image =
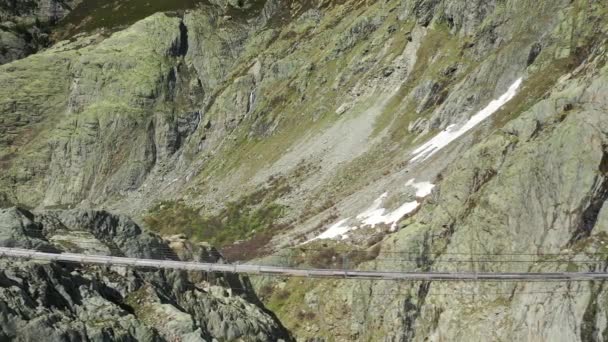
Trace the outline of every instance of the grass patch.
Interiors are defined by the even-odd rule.
[[[181,201],[163,201],[152,208],[144,218],[144,222],[153,230],[164,235],[168,235],[182,233],[194,240],[207,242],[219,248],[226,247],[228,252],[236,252],[231,255],[233,260],[255,257],[260,249],[271,239],[272,233],[285,227],[277,223],[284,215],[285,207],[275,203],[276,199],[292,190],[283,178],[273,178],[268,186],[229,203],[218,213],[214,215],[205,215],[200,213],[200,209],[188,205]],[[236,248],[229,248],[229,246],[243,240],[247,240]],[[248,251],[243,251],[243,247],[247,247]],[[239,254],[235,254],[238,250]]]
[[[155,0],[134,0],[130,1],[118,0],[109,1],[105,0],[85,0],[80,4],[62,20],[59,23],[58,31],[61,38],[65,38],[84,32],[90,32],[102,28],[121,28],[132,24],[155,13],[160,12],[174,11],[190,9],[202,4],[209,5],[208,1],[194,0],[175,0],[171,1]]]
[[[222,247],[243,239],[251,238],[257,233],[271,228],[277,219],[283,216],[283,207],[276,204],[270,204],[254,209],[240,201],[231,202],[217,215],[209,216],[201,215],[198,210],[185,204],[181,201],[164,201],[154,207],[144,219],[145,223],[153,230],[164,235],[182,233],[195,240],[208,242],[215,246]]]
[[[550,61],[547,66],[530,76],[524,83],[521,90],[519,90],[514,98],[506,104],[493,116],[497,118],[494,122],[494,127],[501,127],[510,121],[518,117],[545,96],[553,87],[559,79],[561,77],[576,68],[577,64],[574,58],[567,58]]]
[[[68,38],[80,33],[91,32],[102,28],[114,30],[129,26],[140,20],[159,12],[172,12],[183,13],[183,11],[194,9],[201,6],[216,7],[207,0],[174,0],[170,1],[158,0],[85,0],[77,6],[64,18],[58,23],[57,40]],[[250,6],[234,6],[230,5],[224,10],[224,14],[235,20],[245,21],[258,15],[263,10],[265,1],[257,0],[252,2]],[[276,18],[272,18],[272,22],[280,21],[281,15]]]
[[[353,269],[362,263],[374,260],[377,258],[380,252],[380,245],[376,245],[368,249],[353,250],[350,246],[331,241],[330,242],[312,243],[302,247],[293,248],[288,251],[290,254],[289,259],[289,266],[303,268],[328,269]]]
[[[152,291],[146,286],[141,288],[128,294],[124,299],[124,304],[131,308],[138,319],[144,323],[150,326],[154,326],[156,318],[154,312],[149,301],[150,295],[148,291]]]
[[[7,195],[3,193],[0,193],[0,208],[8,208],[14,206],[14,204],[9,200]]]
[[[291,278],[285,283],[283,287],[272,287],[267,289],[268,300],[265,303],[267,308],[273,312],[284,321],[284,324],[290,329],[298,327],[305,322],[301,319],[297,318],[298,314],[293,314],[304,305],[301,304],[305,302],[305,294],[318,286],[318,281],[314,281]]]

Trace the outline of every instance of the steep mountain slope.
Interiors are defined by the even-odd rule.
[[[45,52],[3,67],[2,112],[2,196],[9,202],[42,207],[102,206],[138,215],[161,199],[182,199],[197,210],[210,213],[260,187],[272,176],[288,186],[278,202],[287,208],[282,223],[298,226],[300,235],[334,216],[326,209],[357,191],[351,204],[336,208],[344,216],[361,210],[384,191],[415,177],[430,181],[453,157],[446,154],[423,168],[423,176],[407,164],[411,149],[428,138],[421,136],[457,124],[501,94],[519,77],[524,77],[523,91],[510,112],[516,112],[528,106],[560,76],[579,64],[600,34],[593,22],[600,22],[606,12],[601,3],[495,2],[463,8],[438,2],[396,2],[368,4],[364,2],[279,3],[271,1],[241,10],[208,4],[180,15],[157,14],[106,38],[103,33],[62,43]],[[542,14],[560,12],[563,18]]]
[[[47,50],[0,67],[0,195],[2,206],[17,204],[41,208],[105,208],[130,215],[163,234],[184,232],[191,238],[217,243],[232,258],[246,259],[287,252],[291,263],[310,257],[336,264],[341,247],[364,249],[364,256],[349,264],[364,268],[416,270],[531,271],[602,269],[606,227],[606,122],[608,5],[603,1],[581,0],[567,1],[498,0],[270,1],[204,1],[148,16],[147,9],[108,24],[75,25],[85,32]],[[260,279],[255,284],[271,308],[297,337],[343,340],[602,340],[606,326],[605,294],[602,283],[498,284],[417,284],[285,281]],[[73,10],[75,21],[105,12],[96,6]],[[331,253],[305,250],[332,247]]]
[[[415,216],[403,222],[398,232],[381,242],[374,261],[362,263],[359,267],[386,270],[424,270],[440,272],[569,272],[606,270],[607,219],[606,162],[606,102],[603,95],[608,91],[608,71],[604,50],[600,49],[583,67],[561,79],[545,98],[494,134],[465,153],[443,172],[441,183]],[[464,282],[433,283],[357,282],[348,281],[308,282],[289,281],[281,287],[288,289],[287,295],[276,288],[267,300],[289,327],[297,330],[299,336],[334,336],[338,340],[413,340],[506,341],[515,340],[538,341],[600,341],[606,338],[606,291],[603,282],[468,283]],[[298,316],[311,311],[314,317],[303,323]]]

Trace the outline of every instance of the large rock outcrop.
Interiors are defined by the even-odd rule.
[[[250,289],[246,278],[205,275],[174,271],[139,270],[120,267],[102,267],[56,263],[2,259],[0,275],[0,340],[31,341],[44,336],[45,341],[73,341],[78,340],[101,341],[214,341],[231,340],[264,341],[290,340],[289,335],[277,320],[262,307]],[[211,249],[194,245],[179,239],[164,240],[143,231],[132,220],[104,212],[88,211],[56,211],[33,213],[23,209],[0,209],[0,245],[58,252],[64,251],[149,258],[175,258],[182,257],[186,260],[217,261],[220,256]]]
[[[52,41],[51,35],[53,26],[70,12],[73,8],[79,4],[82,0],[70,0],[66,1],[54,0],[42,0],[24,1],[2,0],[0,3],[0,65],[25,57],[51,45]]]

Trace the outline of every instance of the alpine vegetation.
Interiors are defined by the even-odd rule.
[[[0,341],[370,341],[608,341],[608,205],[608,1],[585,0],[180,0],[170,1],[0,0]]]

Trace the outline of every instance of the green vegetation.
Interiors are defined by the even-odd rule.
[[[320,284],[333,283],[333,281],[304,280],[291,278],[282,287],[266,285],[265,292],[268,297],[264,304],[279,317],[283,317],[283,322],[290,330],[298,327],[305,323],[298,314],[300,310],[296,309],[302,307],[302,303],[305,303],[305,297],[307,292],[319,287]]]
[[[391,125],[395,121],[390,132],[391,142],[408,146],[412,138],[408,132],[407,126],[417,118],[427,117],[444,101],[452,86],[458,83],[467,73],[458,71],[464,69],[469,70],[477,65],[467,57],[465,52],[467,44],[457,37],[450,34],[450,30],[445,23],[437,22],[430,27],[422,40],[421,44],[416,53],[416,62],[407,83],[400,86],[399,90],[390,100],[384,109],[382,116],[377,120],[374,134],[377,134]],[[436,89],[435,99],[418,109],[419,104],[411,100],[408,95],[419,85],[425,81],[433,82]],[[401,34],[393,43],[391,47],[393,51],[392,55],[400,54],[407,45],[412,33],[410,29],[406,29],[407,34]],[[403,28],[414,27],[412,23],[406,21]]]
[[[2,193],[0,193],[0,208],[7,208],[13,206],[13,203],[9,200],[7,195]],[[1,163],[0,165],[1,167]]]
[[[362,263],[376,259],[380,251],[379,245],[369,250],[352,250],[344,252],[332,247],[328,248],[308,251],[297,256],[296,261],[299,264],[308,264],[315,268],[345,268],[350,269],[355,267]]]
[[[83,253],[87,251],[79,246],[79,245],[72,241],[63,239],[57,239],[53,241],[53,242],[61,246],[62,249],[68,252],[73,253]]]
[[[345,291],[352,285],[348,280],[310,279],[289,278],[283,279],[274,278],[273,280],[261,286],[258,293],[267,308],[276,314],[287,329],[291,331],[297,331],[299,337],[306,338],[317,336],[330,336],[328,341],[335,341],[335,330],[328,334],[328,329],[334,328],[336,323],[347,321],[351,316],[349,309],[349,304],[336,297],[326,302],[317,302],[317,299],[323,298],[324,294],[331,293],[341,297],[341,289]]]
[[[279,255],[286,265],[291,267],[325,269],[329,268],[334,269],[346,268],[351,269],[355,268],[363,263],[374,260],[378,257],[381,249],[379,243],[367,249],[354,249],[351,245],[338,241],[315,241],[305,245],[285,250]]]
[[[190,238],[201,241],[205,241],[215,246],[222,247],[243,239],[251,238],[257,233],[264,231],[273,227],[277,219],[283,215],[283,207],[276,204],[268,204],[258,208],[252,208],[242,201],[230,202],[218,215],[208,216],[201,215],[198,210],[179,201],[165,201],[154,207],[144,219],[147,225],[153,230],[165,235],[171,234],[184,233]]]
[[[194,0],[175,0],[171,1],[153,0],[137,0],[133,1],[115,0],[111,1],[101,0],[84,0],[81,4],[76,7],[70,14],[59,23],[60,27],[59,31],[63,33],[63,38],[83,32],[89,32],[101,28],[118,28],[127,26],[135,22],[158,12],[174,11],[194,8],[200,4],[208,4],[208,1]]]
[[[145,323],[153,326],[155,322],[155,313],[152,309],[150,304],[148,303],[149,299],[148,287],[143,287],[139,289],[128,294],[124,299],[124,303],[133,309],[134,313],[138,319]]]
[[[268,233],[285,228],[277,222],[284,215],[285,207],[275,203],[275,200],[291,190],[282,178],[271,179],[269,185],[237,200],[230,202],[218,213],[214,215],[202,215],[199,209],[187,205],[181,201],[164,201],[152,208],[144,218],[144,222],[153,230],[165,235],[182,233],[195,240],[208,242],[217,247],[225,247],[238,241],[246,239],[254,241],[263,246],[268,239],[259,239],[260,236],[270,237]]]
[[[493,122],[495,127],[501,127],[510,121],[516,118],[536,103],[537,103],[539,98],[543,98],[554,86],[559,78],[571,71],[577,66],[573,57],[568,58],[552,60],[540,71],[533,74],[526,80],[521,89],[512,100],[506,104],[494,115],[497,119]]]
[[[100,28],[113,29],[123,28],[149,16],[159,12],[178,12],[196,8],[200,6],[211,6],[209,0],[175,0],[171,1],[155,0],[133,0],[129,1],[121,0],[84,0],[67,16],[59,22],[59,39],[70,37],[83,32],[90,32]],[[240,18],[245,19],[255,16],[263,7],[263,1],[256,1],[252,6],[239,8],[231,7],[227,9],[227,14],[234,18]]]

